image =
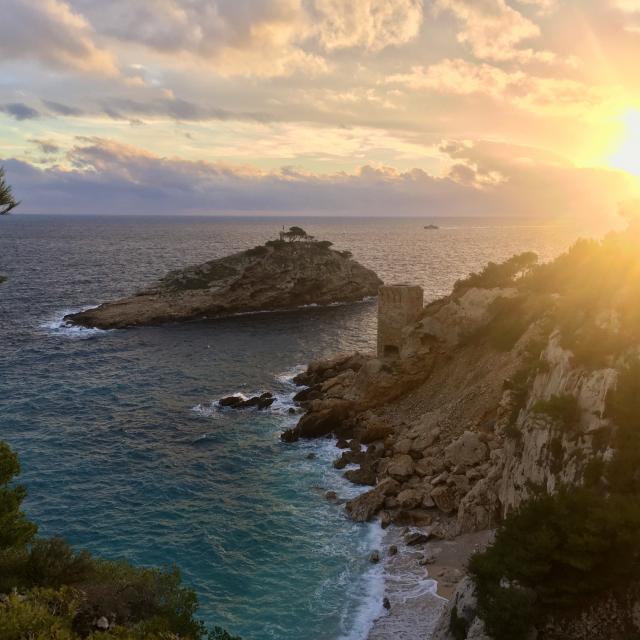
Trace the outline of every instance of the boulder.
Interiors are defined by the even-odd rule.
[[[352,520],[359,522],[365,522],[370,520],[383,507],[386,496],[398,491],[398,483],[391,479],[386,479],[375,488],[360,495],[346,503],[346,510]]]
[[[395,443],[393,449],[396,454],[408,454],[411,450],[412,446],[412,442],[409,438],[405,438],[400,440]]]
[[[409,478],[413,474],[415,466],[412,457],[406,454],[398,454],[393,457],[389,463],[386,470],[388,474],[395,479],[402,480]]]
[[[419,545],[424,544],[429,541],[429,535],[423,532],[411,532],[406,534],[404,538],[405,544],[408,546],[415,546]]]
[[[325,436],[341,428],[347,416],[347,410],[339,405],[317,411],[308,412],[302,416],[296,427],[286,431],[281,435],[281,439],[287,442],[292,442],[300,438],[316,438]]]
[[[460,467],[464,468],[473,466],[482,462],[488,457],[488,450],[487,445],[483,442],[478,434],[470,431],[465,431],[460,437],[445,448],[445,460],[447,464],[453,467]]]
[[[359,468],[346,471],[342,476],[354,484],[361,485],[375,486],[376,482],[376,474],[371,465],[364,464]]]
[[[444,485],[438,485],[431,493],[431,497],[438,508],[446,514],[449,514],[456,510],[458,506],[455,493],[451,487]]]
[[[422,501],[423,496],[422,492],[414,489],[404,489],[398,493],[397,498],[397,503],[400,508],[405,509],[412,509],[420,505]]]
[[[379,440],[383,440],[394,432],[393,428],[383,424],[375,423],[367,426],[367,427],[360,439],[363,444],[369,444]]]

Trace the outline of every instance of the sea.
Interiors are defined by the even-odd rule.
[[[354,524],[345,517],[343,507],[324,498],[329,489],[345,500],[363,490],[346,482],[330,463],[339,453],[330,439],[284,445],[278,436],[297,419],[289,413],[295,388],[291,378],[311,360],[346,351],[370,351],[375,347],[376,300],[325,307],[310,306],[287,312],[261,313],[164,326],[108,331],[80,329],[65,325],[63,315],[132,293],[162,277],[167,271],[250,248],[277,236],[282,227],[295,224],[345,250],[388,283],[407,282],[423,285],[426,301],[447,294],[455,281],[490,262],[532,249],[545,261],[564,251],[579,236],[601,232],[572,223],[510,219],[456,219],[72,216],[16,215],[0,218],[0,271],[9,277],[0,287],[0,436],[18,452],[22,466],[21,482],[29,489],[24,508],[43,536],[62,536],[78,548],[109,558],[123,558],[140,565],[177,566],[200,599],[199,615],[209,625],[219,625],[247,640],[364,640],[382,608],[384,566],[369,563],[369,552],[381,546],[381,531],[376,524]],[[251,395],[269,391],[278,399],[268,411],[218,409],[216,400],[231,394]],[[441,228],[425,230],[430,222]]]

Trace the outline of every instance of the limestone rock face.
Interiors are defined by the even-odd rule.
[[[467,629],[464,640],[491,640],[485,631],[483,621],[477,616],[477,603],[475,595],[475,589],[471,578],[465,577],[460,581],[452,598],[443,610],[431,640],[455,640],[460,637],[454,634],[450,628],[451,617],[454,610],[457,618],[461,620]]]
[[[66,321],[77,325],[107,329],[158,324],[251,311],[290,309],[310,304],[322,305],[338,302],[351,302],[375,295],[382,282],[374,272],[364,267],[346,255],[328,248],[320,243],[301,243],[294,242],[259,247],[208,262],[169,273],[154,287],[127,298],[103,304],[96,308],[67,316]]]

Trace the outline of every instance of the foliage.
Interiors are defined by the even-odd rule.
[[[544,619],[549,612],[584,604],[591,597],[640,578],[640,503],[619,495],[606,496],[590,488],[560,489],[556,495],[539,494],[508,516],[498,529],[494,543],[487,550],[472,557],[469,568],[475,583],[479,609],[489,632],[496,640],[519,640],[525,638],[528,628]]]
[[[76,552],[61,538],[42,539],[34,538],[37,528],[20,510],[25,494],[24,488],[10,485],[20,469],[17,457],[6,444],[0,442],[0,594],[13,594],[0,599],[0,639],[5,640],[76,640],[89,637],[104,640],[163,640],[178,637],[184,640],[203,640],[207,629],[196,618],[197,600],[194,592],[183,585],[178,569],[137,568],[125,562],[108,561],[92,557],[87,551]],[[108,632],[97,632],[94,623],[101,616],[113,622]],[[237,640],[219,628],[211,637],[217,640]]]
[[[615,390],[609,393],[607,400],[607,414],[612,420],[616,426],[614,441],[616,452],[613,459],[607,467],[605,474],[612,490],[625,494],[638,494],[640,490],[640,401],[640,359],[635,358],[620,370]]]
[[[20,473],[20,467],[17,457],[6,443],[0,441],[0,553],[11,548],[24,546],[31,541],[37,530],[36,526],[28,520],[20,508],[27,491],[21,486],[8,486],[14,477]]]
[[[501,351],[507,351],[511,350],[527,329],[534,319],[526,307],[528,302],[524,296],[518,296],[514,298],[499,297],[494,300],[489,307],[491,318],[487,323],[466,337],[466,343],[476,343],[485,339],[494,349]]]
[[[470,288],[482,288],[489,289],[499,287],[504,287],[513,286],[517,280],[523,278],[532,268],[537,263],[538,257],[534,252],[526,252],[515,256],[501,263],[490,262],[478,273],[472,273],[467,278],[457,281],[454,285],[453,289],[454,295],[460,295]]]
[[[327,240],[322,240],[324,241],[319,241],[316,243],[316,247],[323,250],[328,250],[333,244],[332,242]]]
[[[464,618],[460,617],[458,613],[457,606],[454,605],[451,611],[449,623],[449,630],[454,639],[455,640],[466,640],[468,629],[468,625]]]
[[[557,295],[559,300],[556,312],[556,320],[561,332],[563,345],[573,351],[578,363],[590,367],[607,366],[612,358],[621,354],[640,332],[640,238],[637,226],[631,226],[628,230],[609,234],[601,240],[579,240],[568,251],[549,263],[540,265],[529,271],[521,281],[521,289]]]
[[[313,240],[313,236],[310,236],[305,230],[300,227],[296,226],[291,226],[288,231],[284,231],[280,232],[280,240],[287,240],[290,242],[305,240]]]
[[[261,257],[269,253],[268,248],[263,245],[259,245],[246,251],[245,254],[252,257]]]
[[[561,425],[566,430],[571,430],[578,426],[580,418],[580,408],[576,397],[571,394],[563,394],[561,395],[553,395],[547,400],[541,400],[535,403],[533,407],[533,412],[541,414],[546,414]]]
[[[0,215],[6,215],[20,203],[14,199],[11,186],[6,183],[4,168],[0,166]]]

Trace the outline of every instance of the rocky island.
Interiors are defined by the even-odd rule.
[[[316,241],[301,229],[293,227],[287,232],[283,232],[279,240],[272,240],[263,245],[225,257],[171,272],[152,287],[127,298],[105,303],[95,308],[65,316],[66,321],[80,326],[110,329],[159,324],[220,316],[246,312],[285,310],[308,305],[355,302],[377,294],[381,281],[375,273],[352,259],[350,252],[333,250],[329,241]]]
[[[451,295],[422,306],[422,289],[410,285],[384,286],[379,293],[378,353],[348,354],[312,363],[295,381],[303,387],[296,397],[306,411],[296,426],[281,435],[285,441],[334,435],[339,452],[334,464],[351,482],[371,487],[346,503],[346,514],[356,521],[377,520],[396,535],[378,555],[395,563],[396,553],[408,555],[420,580],[432,575],[448,587],[449,604],[435,603],[440,622],[423,626],[424,610],[402,623],[410,605],[389,593],[384,606],[389,609],[370,638],[386,638],[404,628],[404,637],[440,640],[610,640],[637,637],[640,632],[640,510],[640,402],[640,294],[637,228],[596,241],[581,241],[552,263],[538,265],[534,253],[521,254],[457,282]],[[467,564],[472,548],[455,568],[445,556],[469,535],[483,543]],[[411,556],[420,547],[424,555]]]

